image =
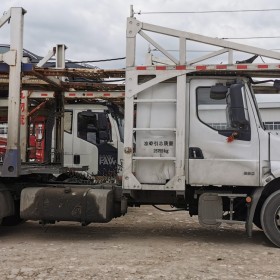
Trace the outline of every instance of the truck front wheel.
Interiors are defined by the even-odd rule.
[[[264,232],[270,241],[278,247],[280,247],[280,191],[275,191],[277,192],[272,193],[265,201],[262,207],[261,214],[261,224]]]

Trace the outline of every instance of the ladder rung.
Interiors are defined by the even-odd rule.
[[[175,133],[176,129],[177,128],[133,128],[133,131],[174,131]]]
[[[131,158],[134,160],[161,160],[170,161],[174,161],[177,159],[174,157],[147,157],[135,156]]]
[[[175,99],[138,99],[134,100],[134,103],[175,103],[178,101]]]

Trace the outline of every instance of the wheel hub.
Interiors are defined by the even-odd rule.
[[[278,208],[276,212],[275,219],[276,224],[280,229],[280,208]]]

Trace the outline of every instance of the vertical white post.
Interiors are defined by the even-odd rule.
[[[136,34],[134,30],[134,23],[132,19],[133,15],[133,6],[131,6],[130,13],[130,18],[127,19],[126,41],[126,76],[125,99],[125,116],[124,141],[124,152],[123,187],[128,189],[130,184],[129,176],[132,172],[133,166],[132,168],[133,160],[132,162],[133,152],[133,136],[134,114],[134,97],[129,97],[132,90],[133,83],[133,79],[137,78],[137,75],[133,75],[134,71],[130,72],[127,68],[135,66],[136,39]]]
[[[20,120],[20,142],[21,160],[22,162],[26,162],[27,143],[28,139],[28,96],[28,92],[27,90],[23,90],[22,92],[21,90],[21,100],[20,107],[21,111]]]
[[[134,113],[134,106],[133,97],[127,97],[126,95],[125,100],[125,120],[124,141],[124,156],[123,177],[123,186],[126,190],[130,188],[130,174],[132,174],[133,170],[133,159],[132,161],[133,153],[133,135]]]
[[[66,46],[63,44],[57,44],[56,47],[56,68],[60,69],[64,69],[65,67],[65,54]]]
[[[126,45],[126,67],[131,67],[135,65],[135,61],[136,43],[136,35],[134,31],[134,24],[133,20],[130,19],[132,18],[128,18],[127,21],[127,26]]]
[[[184,190],[185,183],[185,151],[186,149],[185,144],[186,130],[185,132],[186,124],[186,75],[182,75],[177,77],[177,104],[176,109],[177,107],[176,114],[176,175],[178,179],[177,185],[181,185]],[[181,65],[186,65],[186,38],[180,38],[180,50],[179,61]]]
[[[233,50],[229,49],[228,54],[228,64],[233,64]]]
[[[186,63],[186,39],[184,38],[180,38],[179,41],[179,59],[180,65],[185,65]]]
[[[177,107],[176,126],[177,130],[176,131],[176,172],[178,176],[184,176],[185,156],[185,134],[186,112],[186,75],[182,75],[177,77]]]
[[[56,133],[55,138],[56,139],[55,144],[55,148],[58,153],[56,157],[56,161],[59,163],[63,164],[64,162],[64,96],[63,92],[59,91],[57,91],[55,97],[56,95],[56,105],[57,103],[56,109],[57,107],[56,113],[59,117],[56,118],[55,125],[56,128],[55,133]],[[65,50],[68,48],[63,44],[57,44],[56,47],[56,68],[60,69],[64,69],[65,67]],[[65,81],[65,77],[61,77],[61,81]]]
[[[130,17],[134,17],[134,12],[133,5],[130,5]]]
[[[16,51],[16,60],[15,65],[10,65],[9,78],[9,87],[8,110],[8,130],[7,149],[3,164],[2,176],[15,177],[19,176],[20,170],[20,102],[21,76],[21,65],[23,53],[23,14],[26,12],[21,8],[11,8],[10,29],[10,50]]]

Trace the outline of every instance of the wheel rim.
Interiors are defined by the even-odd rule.
[[[275,213],[275,223],[279,231],[280,231],[280,208],[279,206]]]

